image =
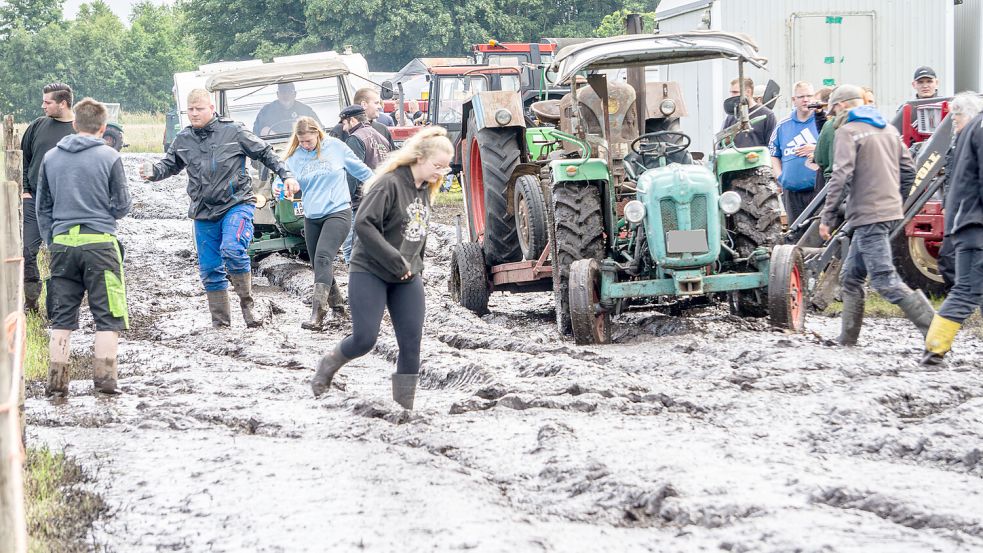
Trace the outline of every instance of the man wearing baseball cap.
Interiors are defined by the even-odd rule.
[[[889,235],[902,215],[902,198],[898,182],[914,180],[913,160],[896,129],[888,123],[874,106],[864,105],[864,90],[854,85],[841,85],[831,94],[830,103],[838,112],[847,113],[845,123],[835,132],[833,173],[827,187],[828,193],[821,216],[820,235],[827,240],[843,198],[847,196],[845,225],[852,229],[852,240],[840,274],[843,306],[839,343],[848,346],[857,345],[864,312],[865,282],[869,275],[871,287],[885,299],[898,307],[925,337],[935,313],[932,305],[921,291],[913,291],[902,282],[893,264]]]
[[[923,99],[936,97],[938,94],[938,79],[935,71],[931,67],[925,66],[921,66],[916,69],[913,76],[912,86],[916,93],[916,99]]]

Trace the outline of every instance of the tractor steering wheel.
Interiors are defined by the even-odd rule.
[[[691,138],[687,135],[678,131],[659,131],[642,134],[630,144],[630,149],[635,153],[639,155],[653,154],[666,157],[687,150],[691,143]],[[681,139],[682,143],[678,144],[675,142]]]

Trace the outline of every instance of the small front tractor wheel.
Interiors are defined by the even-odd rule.
[[[514,191],[515,220],[520,249],[524,260],[536,260],[540,257],[548,242],[548,213],[541,187],[540,181],[536,176],[528,175],[522,175],[515,180]]]
[[[774,327],[798,332],[804,330],[805,316],[805,302],[807,295],[804,266],[801,251],[794,245],[780,245],[773,248],[770,262],[768,292],[768,300],[770,324]]]
[[[468,242],[453,247],[450,264],[451,272],[448,285],[450,294],[453,300],[476,314],[481,315],[488,313],[488,303],[490,292],[483,252],[480,244]]]
[[[601,307],[601,284],[598,263],[595,259],[582,259],[572,262],[569,271],[569,293],[568,297],[572,331],[576,343],[580,345],[601,344],[610,342],[610,313]]]

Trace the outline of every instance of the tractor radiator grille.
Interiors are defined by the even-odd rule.
[[[691,207],[691,229],[707,229],[707,197],[704,195],[699,195],[694,197],[690,205]]]
[[[671,199],[664,199],[660,201],[663,231],[677,230],[679,229],[676,209],[676,202]]]

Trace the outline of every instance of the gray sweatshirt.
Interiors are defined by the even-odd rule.
[[[78,135],[69,135],[58,142],[57,146],[46,154],[39,173],[36,199],[37,217],[41,236],[50,246],[54,236],[67,232],[74,226],[83,224],[95,231],[111,234],[116,234],[116,220],[125,216],[130,210],[131,202],[121,159],[118,153],[100,138]]]

